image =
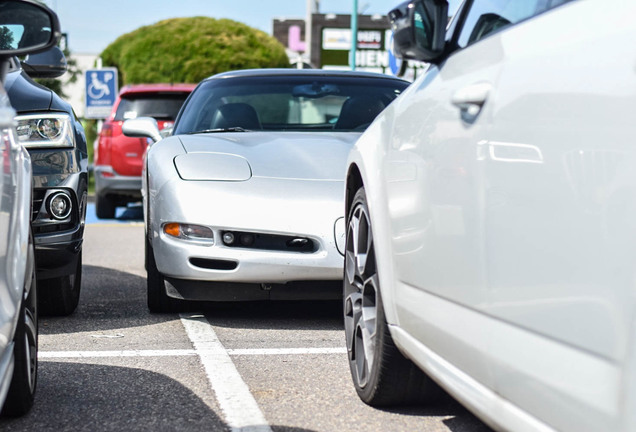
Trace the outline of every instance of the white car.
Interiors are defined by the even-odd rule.
[[[56,15],[47,8],[36,3],[16,0],[0,0],[0,314],[0,406],[3,415],[14,416],[25,414],[33,404],[37,380],[37,353],[38,321],[34,249],[30,223],[31,219],[32,175],[30,155],[19,142],[16,130],[16,113],[11,106],[3,85],[10,57],[43,51],[55,45],[60,38],[60,26]]]
[[[146,233],[146,267],[148,275],[148,307],[153,312],[173,311],[179,300],[224,301],[278,299],[318,299],[341,298],[344,243],[343,187],[346,158],[355,141],[376,116],[410,84],[406,81],[385,75],[360,72],[286,69],[256,69],[222,73],[206,79],[196,87],[184,104],[175,122],[173,135],[161,140],[155,119],[143,117],[125,121],[123,131],[128,136],[146,136],[158,141],[147,149],[142,176],[142,192]]]
[[[636,122],[633,118],[636,104],[636,2],[515,0],[466,0],[448,25],[446,0],[412,0],[391,12],[396,50],[403,58],[431,62],[431,67],[366,130],[350,154],[346,182],[345,326],[353,381],[361,399],[372,405],[397,404],[434,397],[437,382],[497,431],[636,431]]]

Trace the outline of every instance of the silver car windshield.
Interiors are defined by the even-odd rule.
[[[363,131],[377,115],[408,86],[408,82],[387,78],[368,78],[337,76],[275,76],[241,77],[209,80],[200,85],[193,93],[182,110],[175,126],[175,134],[207,133],[221,131],[251,131],[255,130],[276,131]]]

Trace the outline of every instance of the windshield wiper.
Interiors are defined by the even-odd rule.
[[[198,131],[190,132],[187,134],[211,133],[233,132],[247,132],[248,130],[241,127],[230,127],[228,128],[218,128],[202,130]]]

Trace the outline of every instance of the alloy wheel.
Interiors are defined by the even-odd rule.
[[[352,210],[347,229],[347,236],[345,257],[344,304],[344,313],[345,329],[349,359],[357,384],[361,388],[366,387],[375,359],[378,332],[377,325],[377,297],[378,283],[373,240],[370,222],[366,206],[363,202],[357,201]]]

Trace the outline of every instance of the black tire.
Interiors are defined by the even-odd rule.
[[[96,195],[95,204],[96,216],[101,219],[114,219],[115,217],[116,207],[114,201],[108,198],[108,197]]]
[[[177,312],[179,301],[170,297],[166,293],[165,280],[157,268],[152,247],[146,236],[145,243],[145,253],[147,277],[147,302],[148,308],[151,313],[164,313]]]
[[[377,272],[374,244],[368,207],[364,188],[360,188],[355,195],[347,220],[347,225],[344,280],[343,285],[344,315],[345,329],[351,375],[357,392],[361,400],[371,406],[379,407],[430,402],[437,398],[440,392],[439,387],[413,363],[401,354],[393,341],[386,321]]]
[[[25,297],[21,304],[18,324],[14,338],[14,371],[6,399],[1,414],[5,416],[16,417],[26,414],[32,407],[34,400],[37,383],[38,320],[37,297],[37,288],[33,250],[32,242],[30,245],[29,262],[27,266],[27,276],[25,280]]]
[[[39,282],[39,304],[41,315],[60,316],[66,316],[72,314],[77,308],[79,301],[81,288],[82,270],[82,252],[80,251],[74,273],[60,277],[41,280]]]

